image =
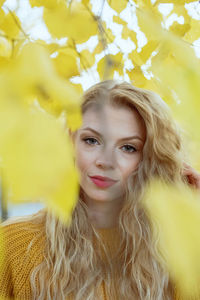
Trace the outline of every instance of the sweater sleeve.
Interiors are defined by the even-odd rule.
[[[3,226],[0,226],[0,298],[6,299],[13,299],[13,287],[12,272],[10,264],[9,245],[9,244],[6,237],[7,237],[8,233],[8,228]]]
[[[35,267],[42,262],[43,258],[43,250],[45,243],[45,237],[43,234],[42,225],[34,224],[28,222],[22,221],[24,222],[10,223],[5,225],[0,225],[0,300],[12,300],[14,299],[27,300],[31,299],[31,279],[30,277]]]

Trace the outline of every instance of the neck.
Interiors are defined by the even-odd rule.
[[[86,204],[88,208],[88,216],[92,224],[97,228],[110,228],[118,226],[119,216],[122,206],[122,200],[118,199],[111,201],[105,202],[107,201],[96,201],[88,197],[84,196],[84,201]]]

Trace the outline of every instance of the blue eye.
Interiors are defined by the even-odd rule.
[[[85,142],[83,143],[86,143],[88,145],[96,145],[100,143],[97,141],[97,139],[90,137],[86,138],[81,139]],[[122,146],[122,148],[125,148],[124,152],[131,153],[133,153],[137,151],[136,148],[131,145],[127,145],[129,144]]]
[[[95,144],[95,142],[99,143],[98,142],[95,138],[84,138],[83,140],[86,144],[93,145]]]
[[[121,148],[125,147],[126,147],[125,153],[126,152],[131,153],[135,153],[133,152],[137,151],[136,148],[130,145],[125,145]]]

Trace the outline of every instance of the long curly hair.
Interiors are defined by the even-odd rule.
[[[158,177],[169,183],[177,183],[185,179],[181,176],[186,154],[183,151],[182,132],[172,117],[168,106],[158,95],[151,91],[135,87],[127,82],[120,82],[108,79],[93,86],[85,92],[83,96],[82,109],[83,115],[89,106],[94,104],[102,106],[106,103],[119,107],[124,106],[137,110],[144,121],[146,128],[146,139],[143,149],[142,159],[136,171],[132,173],[127,182],[125,200],[119,216],[118,230],[120,235],[120,244],[115,258],[111,258],[106,252],[106,248],[102,244],[101,237],[88,218],[87,206],[84,201],[84,191],[80,188],[79,200],[73,212],[71,225],[67,228],[51,213],[47,209],[43,209],[30,217],[31,222],[44,222],[46,239],[45,260],[35,268],[31,275],[31,283],[34,300],[53,299],[63,300],[67,298],[77,300],[94,300],[99,298],[97,292],[103,279],[108,289],[108,295],[111,300],[114,292],[112,283],[114,279],[117,287],[117,294],[120,300],[169,300],[173,299],[173,289],[165,263],[164,259],[158,249],[158,238],[153,235],[150,221],[143,207],[142,202],[147,184],[151,178]],[[102,260],[101,252],[102,246],[107,260]],[[39,290],[34,284],[36,280],[39,284]],[[94,248],[93,240],[94,236],[97,242]]]

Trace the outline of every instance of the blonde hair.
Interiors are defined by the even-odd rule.
[[[83,96],[82,113],[86,111],[90,105],[103,105],[107,103],[119,106],[127,106],[138,111],[146,126],[146,139],[143,151],[143,158],[138,168],[128,179],[126,198],[119,216],[119,233],[121,237],[117,255],[117,262],[107,257],[106,264],[102,261],[98,247],[94,249],[93,242],[94,235],[101,244],[100,236],[90,222],[87,213],[87,207],[83,200],[84,192],[81,187],[79,200],[74,210],[70,227],[64,226],[58,219],[45,209],[28,218],[33,222],[44,222],[46,238],[45,260],[34,269],[31,275],[31,283],[34,300],[51,299],[65,300],[67,296],[73,296],[75,300],[93,300],[98,298],[96,292],[103,279],[108,287],[109,299],[112,299],[113,292],[111,282],[115,276],[117,291],[120,300],[138,299],[143,300],[169,300],[173,298],[173,289],[162,257],[157,248],[157,239],[153,238],[150,222],[141,203],[143,198],[146,185],[152,177],[158,177],[167,182],[174,183],[184,180],[181,174],[184,158],[181,135],[180,130],[171,116],[169,108],[159,96],[151,91],[135,87],[128,83],[110,80],[96,84],[86,91]],[[40,290],[36,290],[35,283],[36,279],[40,286]],[[117,277],[113,274],[121,274]]]

